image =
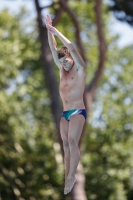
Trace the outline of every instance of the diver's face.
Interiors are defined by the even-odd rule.
[[[64,70],[68,72],[72,69],[74,62],[72,58],[67,56],[65,56],[59,59],[62,66],[63,66]]]

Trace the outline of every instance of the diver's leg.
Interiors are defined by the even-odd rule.
[[[63,117],[62,116],[60,123],[60,131],[61,137],[63,141],[64,157],[65,173],[65,181],[66,179],[66,178],[69,172],[70,162],[70,152],[68,140],[68,132],[69,122]]]
[[[75,115],[73,115],[70,119],[69,123],[68,138],[69,145],[70,149],[70,166],[69,173],[67,177],[67,183],[65,189],[65,194],[66,194],[71,191],[72,188],[74,184],[75,180],[75,175],[76,171],[80,158],[80,154],[79,145],[79,141],[82,133],[83,127],[85,123],[85,119],[83,115],[79,114]]]

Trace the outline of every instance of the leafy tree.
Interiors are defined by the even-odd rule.
[[[59,152],[59,148],[54,133],[54,126],[51,114],[50,113],[50,101],[45,84],[40,62],[39,49],[39,45],[37,39],[37,34],[33,20],[26,22],[31,31],[27,31],[27,27],[24,21],[29,14],[30,13],[22,9],[18,15],[16,16],[9,14],[8,10],[3,10],[0,14],[0,52],[1,56],[0,63],[0,89],[1,87],[0,96],[0,191],[2,200],[11,199],[21,199],[19,200],[28,199],[32,200],[37,199],[61,199],[60,195],[63,189],[62,186],[62,179],[63,167],[60,163],[61,159]]]
[[[84,140],[85,145],[82,150],[82,162],[84,163],[84,167],[86,178],[87,183],[86,188],[88,199],[94,199],[98,200],[102,199],[111,200],[121,200],[132,199],[131,192],[132,194],[131,171],[133,167],[132,156],[133,130],[132,121],[133,121],[132,88],[132,75],[133,71],[132,66],[132,56],[133,51],[132,46],[128,46],[120,50],[117,46],[110,43],[110,49],[108,53],[108,60],[100,86],[97,92],[96,98],[91,112],[90,121],[91,126],[87,128]],[[88,137],[87,132],[90,136]]]

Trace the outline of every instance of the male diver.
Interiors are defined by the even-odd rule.
[[[85,69],[86,65],[77,51],[71,42],[61,33],[54,27],[52,25],[52,21],[49,14],[45,17],[46,21],[46,27],[48,31],[48,40],[51,51],[55,62],[59,69],[60,73],[60,83],[59,90],[60,94],[63,104],[63,111],[60,123],[60,129],[61,137],[63,141],[64,156],[65,174],[65,183],[64,194],[69,193],[72,189],[76,181],[75,176],[76,171],[80,158],[79,142],[82,132],[83,128],[86,118],[86,112],[84,103],[83,99],[83,95],[85,86],[85,80],[86,76]],[[54,35],[60,39],[64,45],[58,52],[56,42]]]

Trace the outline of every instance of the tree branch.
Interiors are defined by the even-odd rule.
[[[61,5],[64,9],[69,15],[71,18],[76,29],[76,33],[75,33],[77,45],[78,45],[80,52],[81,55],[84,61],[86,62],[85,52],[81,41],[80,32],[79,23],[77,19],[77,16],[75,14],[68,5],[65,0],[61,0],[59,1]]]
[[[61,15],[64,10],[64,9],[61,5],[59,1],[58,3],[60,6],[60,8],[56,11],[55,16],[55,18],[53,20],[53,26],[56,26],[60,19]],[[65,1],[67,2],[68,0]]]
[[[80,53],[84,61],[86,62],[85,52],[81,41],[80,32],[79,23],[76,16],[72,10],[70,8],[67,3],[68,0],[64,1],[66,0],[59,0],[60,8],[56,11],[55,16],[55,18],[53,20],[53,26],[57,26],[55,25],[59,22],[61,15],[64,10],[68,13],[72,20],[76,30],[75,34],[76,40],[76,42],[78,46]],[[53,7],[55,4],[56,3],[52,3],[51,5],[45,7],[51,7],[49,6]]]
[[[41,45],[41,53],[43,68],[44,72],[47,85],[49,93],[51,97],[51,108],[53,116],[54,121],[56,126],[58,136],[58,140],[61,146],[61,150],[62,154],[64,154],[63,147],[63,145],[60,133],[60,123],[61,111],[61,107],[59,95],[57,83],[55,73],[53,67],[52,57],[48,42],[47,35],[47,28],[43,26],[42,19],[41,11],[38,0],[34,0],[35,2],[37,13],[38,26],[40,43]]]
[[[97,31],[97,35],[99,43],[99,60],[97,70],[96,69],[95,74],[89,86],[87,88],[86,86],[87,100],[87,106],[89,112],[89,110],[93,100],[98,83],[102,75],[104,67],[105,59],[107,48],[107,47],[104,37],[102,23],[101,12],[102,14],[102,0],[95,0],[95,7],[96,19]]]

